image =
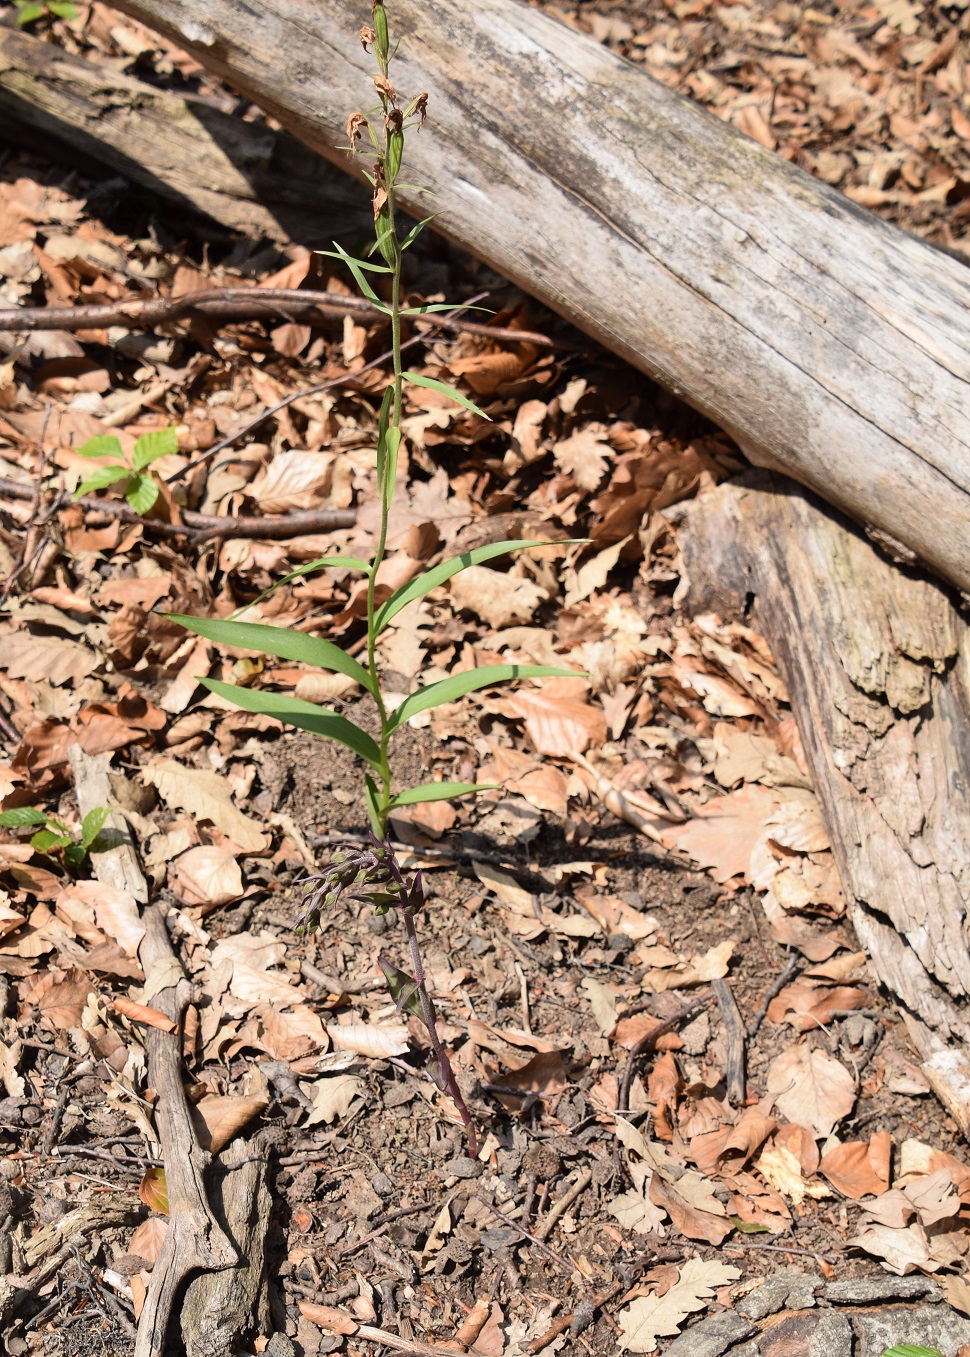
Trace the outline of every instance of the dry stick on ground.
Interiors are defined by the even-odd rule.
[[[712,988],[719,1007],[727,1038],[726,1081],[728,1102],[736,1106],[743,1106],[746,1096],[745,1028],[732,990],[726,978],[719,978],[712,981]]]
[[[623,1115],[628,1114],[630,1091],[637,1061],[650,1051],[658,1038],[671,1031],[708,1005],[714,996],[712,993],[706,993],[689,1002],[669,1017],[659,1022],[636,1043],[629,1053],[620,1085],[618,1096],[617,1111]]]
[[[925,574],[892,566],[850,523],[786,479],[754,472],[685,506],[679,536],[689,588],[686,601],[691,611],[749,618],[753,598],[755,623],[775,656],[786,686],[838,869],[850,919],[879,979],[894,996],[923,1060],[923,1073],[968,1137],[970,1133],[970,949],[964,923],[970,903],[970,804],[961,790],[970,784],[970,627],[956,597]]]
[[[76,503],[87,513],[127,523],[139,523],[149,532],[168,537],[187,536],[198,542],[220,537],[251,538],[262,540],[285,540],[298,536],[353,526],[356,521],[356,510],[301,510],[277,517],[239,516],[214,516],[187,510],[182,511],[183,524],[173,524],[142,516],[124,502],[86,496],[77,499],[62,493],[47,510],[48,518]],[[24,483],[0,477],[0,499],[5,497],[17,500],[30,499],[34,491]]]
[[[801,959],[796,955],[792,955],[784,968],[767,987],[747,1028],[747,1035],[750,1040],[756,1035],[766,1015],[772,1000],[799,971],[802,965]]]
[[[131,329],[150,329],[198,314],[211,320],[230,321],[283,318],[289,321],[339,318],[350,315],[363,322],[387,319],[385,312],[363,299],[319,290],[260,287],[222,287],[195,291],[172,298],[140,299],[97,305],[0,309],[0,332],[26,332],[44,330],[76,331],[121,326]],[[444,314],[408,317],[412,323],[421,326],[423,339],[427,328],[469,334],[501,342],[526,344],[545,349],[575,350],[590,347],[554,339],[540,332],[493,326]]]
[[[182,1078],[181,1034],[147,1027],[144,1034],[150,1080],[157,1093],[156,1120],[164,1158],[170,1211],[169,1228],[157,1260],[139,1324],[134,1357],[161,1357],[174,1303],[183,1284],[193,1272],[233,1271],[224,1283],[225,1295],[217,1343],[207,1331],[201,1348],[197,1329],[182,1333],[185,1350],[192,1357],[230,1357],[242,1333],[252,1328],[254,1310],[263,1308],[264,1278],[254,1290],[254,1269],[262,1279],[262,1254],[269,1211],[257,1182],[266,1169],[259,1165],[257,1174],[228,1174],[221,1186],[221,1211],[226,1227],[217,1218],[208,1200],[204,1175],[212,1159],[198,1142]],[[148,889],[124,818],[112,811],[104,827],[116,833],[118,841],[106,851],[90,854],[95,873],[105,885],[128,890],[145,906],[141,915],[146,931],[138,955],[146,976],[144,1001],[179,1024],[192,990],[172,947],[161,907],[148,904]],[[69,752],[81,814],[112,802],[107,758],[89,756],[76,744]],[[242,1259],[234,1241],[243,1239],[258,1255]],[[250,1224],[263,1227],[264,1236],[253,1240]]]

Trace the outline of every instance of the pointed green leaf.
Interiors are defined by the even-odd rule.
[[[78,16],[78,12],[75,6],[68,0],[48,0],[48,7],[51,13],[68,21],[74,21]]]
[[[316,251],[319,255],[340,260],[345,263],[349,261],[357,263],[361,268],[371,272],[388,274],[394,271],[385,264],[377,264],[356,258],[350,255],[335,241],[335,249],[331,251],[323,250]]]
[[[424,1017],[420,989],[413,977],[399,968],[382,956],[377,960],[385,977],[391,996],[394,1001],[399,1013],[408,1013],[424,1022]],[[435,1012],[433,1004],[430,1004],[431,1012]]]
[[[327,568],[343,568],[368,572],[371,566],[368,562],[358,558],[334,554],[307,563],[289,572],[285,576],[258,595],[255,599],[241,607],[237,612],[244,612],[256,605],[296,578],[314,573]]]
[[[0,828],[21,828],[33,825],[43,825],[47,823],[49,818],[46,813],[36,808],[22,807],[7,810],[0,813]]]
[[[357,259],[350,255],[335,242],[336,255],[331,252],[325,252],[328,256],[338,258],[348,267],[356,280],[361,291],[366,297],[377,305],[381,305],[380,300],[366,277],[365,270],[373,272],[390,271],[384,266],[379,266]]]
[[[30,846],[38,852],[46,853],[53,849],[67,847],[72,841],[70,837],[45,827],[34,834],[30,841]]]
[[[376,768],[380,768],[380,751],[372,737],[351,721],[335,712],[293,697],[261,690],[251,690],[210,678],[200,678],[199,682],[214,693],[246,710],[275,717],[283,722],[344,744]]]
[[[929,1348],[919,1345],[903,1344],[884,1351],[882,1357],[944,1357],[938,1348]]]
[[[399,448],[402,436],[400,428],[392,427],[387,430],[385,441],[385,465],[382,485],[385,504],[389,507],[394,494]]]
[[[417,374],[412,371],[407,371],[403,374],[405,379],[413,384],[430,389],[443,394],[457,403],[491,422],[490,417],[482,409],[467,398],[455,388],[438,380]]]
[[[259,652],[302,663],[310,664],[327,671],[342,673],[360,684],[368,691],[374,692],[370,674],[357,660],[331,641],[305,634],[291,629],[260,624],[173,614],[166,613],[166,617],[198,635],[220,644]]]
[[[383,839],[387,828],[382,822],[380,806],[380,796],[376,782],[370,774],[365,774],[365,796],[367,808],[372,830],[376,837]]]
[[[389,717],[389,729],[394,730],[417,713],[455,700],[464,695],[489,686],[522,678],[557,677],[577,677],[577,670],[545,665],[522,665],[509,663],[485,666],[457,674],[419,689],[410,695]]]
[[[572,544],[586,539],[572,539],[556,542],[523,539],[493,543],[472,549],[438,564],[395,591],[378,610],[376,618],[377,633],[383,630],[391,619],[407,604],[425,595],[464,569],[518,550],[544,546]]]
[[[402,252],[412,245],[426,225],[435,218],[436,214],[432,214],[416,224],[407,235],[401,243],[400,247]]]
[[[102,806],[98,806],[89,811],[83,818],[81,834],[81,846],[85,851],[96,841],[110,813],[110,808]]]
[[[400,315],[405,316],[412,316],[457,310],[454,303],[439,303],[413,307],[401,308]],[[462,310],[474,310],[494,314],[488,308],[475,305],[465,305],[458,308]]]
[[[98,468],[81,484],[75,492],[74,498],[76,500],[96,490],[102,489],[118,481],[130,479],[131,473],[126,466],[117,464]]]
[[[124,492],[125,498],[138,515],[144,516],[150,511],[157,499],[160,492],[159,484],[150,476],[141,474],[131,480]]]
[[[123,456],[122,446],[118,437],[114,435],[97,435],[90,439],[77,449],[78,455],[88,458],[96,458],[112,456],[122,460]]]
[[[390,806],[394,807],[456,798],[498,788],[499,784],[476,784],[464,782],[441,782],[423,784],[405,790],[393,797]]]
[[[178,454],[178,436],[174,425],[163,429],[154,430],[139,437],[135,442],[132,455],[132,466],[137,470],[142,469],[158,458],[168,455]]]
[[[378,417],[377,470],[378,485],[383,489],[384,484],[387,452],[386,442],[391,410],[391,406],[394,394],[394,385],[390,384],[385,390]]]

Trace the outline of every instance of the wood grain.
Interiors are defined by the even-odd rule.
[[[963,1130],[970,1137],[970,952],[967,935],[970,881],[970,630],[949,591],[919,572],[892,567],[852,525],[783,477],[753,473],[687,505],[680,536],[689,586],[685,602],[692,611],[745,616],[753,603],[756,624],[771,647],[785,681],[834,851],[853,926],[881,982],[893,994],[924,1061],[924,1072]]]
[[[584,36],[516,0],[395,0],[393,32],[404,39],[393,77],[405,96],[429,91],[429,122],[406,146],[406,178],[431,190],[427,197],[401,191],[402,205],[421,215],[436,212],[435,226],[714,419],[735,437],[752,461],[786,471],[856,518],[904,542],[941,575],[970,590],[970,354],[967,342],[970,272],[961,263],[880,220]],[[199,61],[276,115],[298,138],[360,174],[367,164],[342,155],[347,114],[373,104],[371,58],[362,50],[357,29],[371,17],[366,0],[208,0],[121,0],[119,7],[188,48]]]

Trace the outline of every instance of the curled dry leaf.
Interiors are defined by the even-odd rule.
[[[495,710],[504,715],[523,720],[528,738],[536,752],[552,757],[564,757],[602,746],[607,738],[606,720],[603,711],[576,698],[553,695],[549,690],[551,683],[547,682],[545,691],[540,695],[521,691],[494,704]]]
[[[151,1266],[156,1262],[168,1230],[168,1221],[155,1216],[144,1221],[133,1233],[128,1246],[128,1252],[142,1259]]]
[[[786,1022],[800,1032],[820,1029],[828,1025],[836,1014],[844,1011],[865,1008],[871,998],[865,991],[855,987],[818,985],[802,978],[786,987],[772,1000],[767,1011],[768,1020],[777,1023]]]
[[[112,1002],[112,1007],[119,1013],[133,1022],[153,1027],[161,1031],[172,1032],[177,1031],[177,1024],[163,1013],[156,1009],[123,997],[117,997]]]
[[[870,1142],[846,1142],[834,1147],[822,1157],[819,1172],[842,1194],[854,1200],[867,1196],[877,1196],[886,1192],[889,1186],[892,1141],[889,1132],[875,1133]]]
[[[144,1175],[139,1186],[138,1194],[140,1199],[149,1209],[166,1216],[169,1214],[169,1204],[165,1171],[163,1167],[151,1167]]]
[[[807,1198],[818,1199],[832,1196],[832,1192],[824,1183],[817,1181],[807,1181],[798,1158],[791,1150],[783,1145],[774,1144],[766,1147],[758,1158],[756,1166],[767,1182],[797,1207]]]

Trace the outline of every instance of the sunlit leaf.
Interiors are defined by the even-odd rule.
[[[393,494],[395,486],[399,447],[402,437],[400,428],[392,427],[387,430],[385,441],[385,465],[383,481],[384,503],[389,507]]]
[[[95,435],[76,450],[78,455],[88,458],[96,458],[112,456],[122,460],[123,454],[121,442],[116,435]]]
[[[158,497],[160,490],[159,484],[148,475],[139,475],[131,481],[125,491],[125,498],[138,515],[144,516],[150,511]]]
[[[372,830],[376,837],[383,839],[385,832],[385,827],[382,823],[380,809],[380,796],[376,782],[372,776],[365,774],[365,796],[367,808]]]
[[[74,496],[76,500],[96,490],[102,489],[118,481],[130,479],[131,474],[128,468],[122,465],[111,465],[96,469],[77,489]]]
[[[0,813],[0,828],[20,828],[32,825],[43,825],[47,823],[48,817],[46,813],[36,808],[22,807],[7,810]]]
[[[45,13],[45,7],[41,4],[26,4],[19,8],[17,19],[18,26],[25,26],[33,22],[42,17]]]
[[[350,270],[364,295],[376,304],[381,305],[380,300],[366,277],[365,271],[376,272],[391,272],[386,266],[377,265],[357,259],[350,255],[335,242],[335,252],[321,252],[331,257],[340,259]]]
[[[380,768],[380,751],[372,737],[348,719],[334,712],[297,698],[260,690],[251,690],[211,678],[200,678],[199,682],[218,695],[246,710],[275,717],[285,723],[346,745],[375,767]]]
[[[497,788],[499,784],[482,784],[462,782],[439,782],[423,784],[404,790],[392,798],[391,805],[393,807],[451,799]]]
[[[132,455],[132,466],[137,470],[142,469],[158,458],[178,453],[178,436],[174,425],[166,428],[151,431],[139,437],[135,442]]]
[[[161,1167],[153,1167],[148,1170],[143,1177],[139,1186],[138,1193],[140,1199],[150,1209],[167,1216],[169,1212],[169,1204],[165,1170]]]
[[[568,542],[551,542],[524,539],[499,542],[472,549],[440,563],[412,580],[394,592],[379,609],[376,616],[377,632],[382,631],[396,614],[409,603],[425,595],[464,569],[518,550],[555,545],[565,545],[580,539],[572,539]]]
[[[54,849],[63,848],[72,843],[71,837],[49,828],[43,828],[33,835],[30,841],[30,846],[39,852],[46,853]]]
[[[576,677],[576,670],[550,666],[509,664],[485,666],[465,671],[419,689],[408,696],[389,718],[389,728],[393,730],[421,711],[453,701],[464,695],[492,685],[522,678],[559,677]]]
[[[102,806],[96,806],[83,817],[81,835],[81,846],[85,851],[95,842],[103,827],[110,813],[110,808]]]
[[[405,379],[415,385],[433,390],[448,397],[456,403],[490,421],[492,419],[481,408],[471,401],[455,388],[439,380],[417,374],[412,371],[406,371],[404,375]]]
[[[310,664],[327,671],[342,673],[360,684],[368,691],[374,691],[371,675],[357,660],[331,641],[305,634],[291,629],[260,624],[173,614],[166,614],[168,619],[207,639],[223,645],[256,651],[300,663]]]

